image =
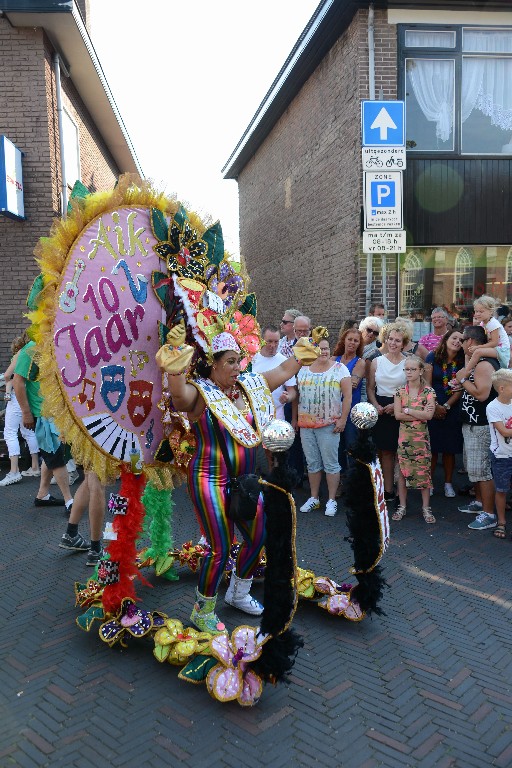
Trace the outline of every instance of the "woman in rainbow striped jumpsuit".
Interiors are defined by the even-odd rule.
[[[295,354],[279,366],[262,374],[240,374],[241,351],[233,335],[225,331],[213,338],[211,346],[213,365],[197,364],[195,380],[187,381],[185,374],[194,350],[190,346],[176,343],[180,341],[178,333],[173,345],[171,334],[157,356],[158,363],[169,375],[169,386],[175,409],[187,413],[196,441],[196,450],[188,465],[188,487],[201,530],[210,545],[210,552],[202,561],[191,620],[201,631],[216,633],[226,631],[215,612],[218,588],[228,559],[233,538],[233,523],[226,515],[227,489],[229,475],[213,425],[212,414],[216,416],[220,430],[224,437],[233,470],[237,476],[254,472],[257,445],[261,442],[261,429],[273,418],[274,410],[271,392],[298,372],[302,365],[311,363],[318,355],[317,349],[306,338],[294,347]],[[253,573],[258,564],[265,537],[265,524],[261,497],[255,519],[238,524],[243,540],[225,597],[227,603],[251,615],[261,615],[263,607],[250,593]]]

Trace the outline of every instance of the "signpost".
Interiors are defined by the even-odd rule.
[[[363,248],[366,253],[403,253],[406,249],[406,234],[403,228],[403,195],[402,172],[406,167],[405,128],[405,103],[401,101],[361,101],[362,150],[362,164],[364,180],[364,219]]]

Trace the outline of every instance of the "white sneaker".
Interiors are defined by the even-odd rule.
[[[444,487],[444,491],[445,497],[452,498],[456,496],[456,493],[451,483],[445,483]]]
[[[77,470],[73,470],[75,471],[69,472],[69,484],[70,486],[74,484],[79,478],[79,474]]]
[[[31,466],[30,468],[26,470],[21,472],[22,477],[39,477],[41,473],[39,469],[35,471]]]
[[[328,516],[335,516],[337,513],[337,503],[335,500],[329,499],[327,502],[325,510],[325,515]]]
[[[320,503],[318,498],[310,497],[300,508],[300,512],[309,512],[320,508]]]
[[[20,472],[15,473],[9,472],[0,482],[0,486],[6,486],[20,482],[22,480],[22,476]]]
[[[68,481],[70,486],[74,484],[78,479],[79,478],[79,474],[77,470],[68,473]],[[50,483],[52,485],[56,485],[56,481],[55,477],[52,477]]]

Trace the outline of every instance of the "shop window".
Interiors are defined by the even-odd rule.
[[[492,295],[502,303],[508,304],[512,308],[512,246],[486,246],[482,245],[454,246],[437,245],[430,247],[417,247],[399,256],[399,314],[410,314],[415,321],[422,322],[429,316],[432,308],[436,306],[443,306],[456,317],[463,318],[472,317],[474,299],[485,293]]]
[[[401,86],[406,104],[407,147],[410,152],[446,152],[458,154],[489,154],[512,155],[512,29],[497,28],[455,27],[449,29],[423,28],[406,29],[401,27],[401,40],[403,64],[401,75]]]
[[[410,312],[423,307],[423,294],[424,290],[423,271],[423,260],[417,253],[413,252],[406,256],[402,281],[402,298],[401,305],[404,311]]]

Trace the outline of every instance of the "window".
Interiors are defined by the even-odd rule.
[[[79,150],[79,135],[77,126],[66,110],[63,110],[63,132],[64,154],[65,168],[67,187],[72,188],[76,180],[81,180]]]
[[[406,255],[401,284],[402,288],[401,295],[401,307],[403,311],[409,312],[423,307],[423,294],[424,290],[423,273],[423,259],[414,251]]]
[[[455,306],[463,306],[470,303],[473,295],[474,277],[474,263],[472,254],[466,249],[462,248],[457,254],[455,260],[454,291],[453,299]]]
[[[400,28],[403,63],[401,85],[406,104],[407,149],[411,152],[434,152],[487,155],[512,155],[512,29],[500,28],[459,27],[448,28]]]
[[[512,247],[484,245],[458,246],[437,245],[428,247],[416,247],[399,256],[399,314],[409,314],[417,321],[421,321],[428,317],[433,306],[443,306],[456,317],[472,317],[474,299],[485,293],[492,295],[502,303],[512,306]]]

